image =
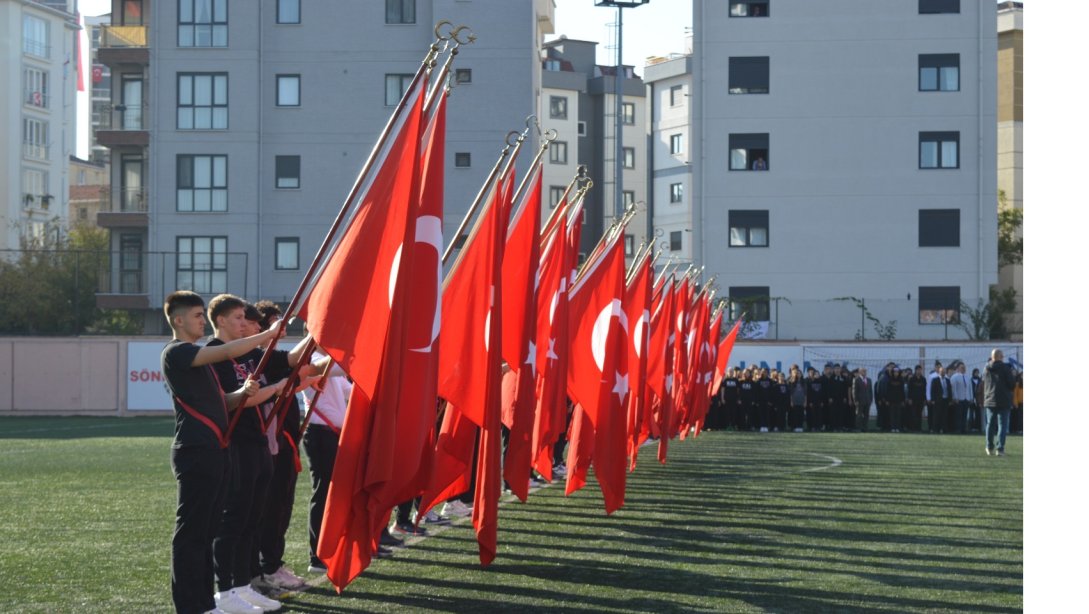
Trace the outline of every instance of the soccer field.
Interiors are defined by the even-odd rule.
[[[499,511],[499,554],[489,569],[480,570],[472,527],[465,521],[396,551],[393,559],[378,560],[339,597],[325,581],[285,602],[284,611],[312,612],[413,611],[599,611],[816,612],[839,611],[936,612],[1020,612],[1023,606],[1022,475],[1021,438],[1010,438],[1006,458],[987,457],[981,436],[894,434],[821,434],[708,432],[695,439],[671,442],[669,464],[660,466],[651,447],[643,448],[638,469],[629,476],[626,506],[607,518],[595,482],[568,499],[559,485],[532,492],[528,504],[507,501]],[[0,586],[0,612],[170,612],[169,555],[176,491],[169,465],[172,418],[6,418],[0,421]],[[304,573],[307,561],[305,519],[309,482],[304,460],[286,559],[297,572]]]

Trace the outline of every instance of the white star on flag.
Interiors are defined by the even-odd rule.
[[[549,346],[547,356],[548,360],[558,360],[558,356],[555,352],[555,345],[556,341],[555,338],[549,338]]]
[[[536,375],[536,347],[533,341],[529,341],[528,348],[528,354],[524,363],[525,365],[529,365],[534,376]]]
[[[619,395],[621,404],[623,404],[629,390],[628,381],[628,374],[621,375],[618,371],[616,373],[615,385],[612,392]]]
[[[673,378],[672,374],[665,375],[665,388],[667,393],[672,393],[672,386]]]

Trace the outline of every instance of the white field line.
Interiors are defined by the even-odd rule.
[[[811,472],[828,470],[839,466],[843,464],[842,460],[832,456],[814,453],[804,453],[829,460],[830,464],[822,466],[801,470],[798,472]]]

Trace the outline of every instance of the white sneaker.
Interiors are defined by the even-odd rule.
[[[801,428],[795,428],[794,431],[796,433],[802,433],[803,431],[803,429]]]
[[[760,430],[761,433],[766,433],[768,432],[768,428],[766,427],[761,427]]]
[[[265,596],[257,592],[250,586],[244,586],[234,589],[236,593],[243,599],[263,611],[269,612],[278,610],[283,606],[280,602]]]
[[[214,596],[216,604],[218,609],[229,614],[258,614],[265,611],[265,610],[253,604],[245,599],[238,593],[238,589],[232,589],[225,592],[217,592]]]
[[[558,464],[553,467],[552,471],[554,478],[560,478],[565,477],[567,473],[567,469],[565,465],[561,464]]]
[[[226,614],[226,612],[218,607],[211,610],[209,610],[202,614]]]
[[[295,574],[285,566],[282,566],[271,574],[264,574],[262,578],[264,582],[278,588],[286,590],[297,590],[307,586],[305,580]]]
[[[472,508],[459,500],[454,499],[446,502],[441,513],[441,515],[449,517],[466,517],[470,516],[472,512]]]
[[[433,510],[429,510],[424,517],[424,521],[426,524],[437,525],[450,525],[450,519],[442,516]]]
[[[310,564],[307,569],[308,573],[325,574],[329,573],[327,567]]]

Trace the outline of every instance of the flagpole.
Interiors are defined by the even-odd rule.
[[[542,228],[540,239],[543,243],[558,226],[558,222],[554,227],[553,225],[554,221],[562,210],[566,210],[567,206],[566,200],[568,195],[575,185],[580,179],[584,178],[588,170],[586,165],[579,165],[577,172],[571,181],[566,187],[561,197],[560,202],[564,203],[564,207],[556,207],[552,209]]]
[[[527,169],[527,171],[515,192],[512,198],[512,203],[518,202],[527,186],[530,178],[540,162],[544,152],[548,149],[549,145],[558,137],[558,133],[553,129],[548,129],[543,135],[542,142],[537,153]]]
[[[331,372],[333,361],[330,359],[326,364],[321,375],[321,378],[317,384],[314,395],[311,399],[308,408],[301,425],[299,433],[304,433],[311,419],[317,401],[321,396],[328,381]]]

